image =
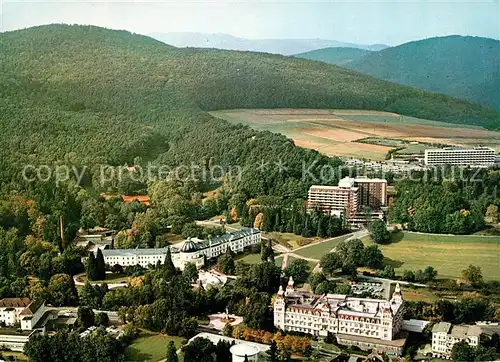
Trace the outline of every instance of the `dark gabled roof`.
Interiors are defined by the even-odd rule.
[[[22,316],[30,316],[34,315],[39,308],[43,305],[44,301],[40,299],[39,299],[30,303],[20,314]]]
[[[29,298],[4,298],[0,300],[0,307],[11,307],[16,308],[27,307],[31,302]]]

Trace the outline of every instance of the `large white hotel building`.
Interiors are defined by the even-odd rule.
[[[189,239],[181,243],[170,246],[171,256],[173,262],[176,267],[183,270],[187,262],[195,264],[199,268],[203,266],[206,259],[214,258],[222,254],[230,247],[232,251],[236,253],[243,252],[245,247],[261,243],[261,234],[259,229],[249,228],[218,236],[210,239],[204,240],[196,238]],[[132,266],[139,265],[145,268],[158,262],[164,263],[168,248],[159,248],[141,249],[137,248],[135,249],[108,249],[102,250],[105,263],[111,265]]]
[[[425,150],[425,165],[429,166],[444,165],[466,166],[489,167],[495,165],[496,153],[494,149],[486,147],[476,147],[469,149],[456,149],[452,148],[438,149],[429,149]]]
[[[350,178],[349,176],[339,180],[338,186],[334,186],[314,185],[310,187],[308,194],[308,210],[319,209],[326,213],[339,216],[342,215],[346,217],[349,223],[354,226],[370,220],[365,220],[366,216],[363,207],[369,207],[371,210],[371,216],[372,220],[383,217],[382,208],[387,205],[387,180],[383,179],[363,177]]]
[[[400,333],[403,323],[404,308],[402,295],[398,284],[390,300],[368,299],[351,297],[335,294],[317,295],[310,293],[295,290],[291,277],[285,290],[280,286],[274,305],[274,326],[284,331],[300,332],[318,336],[326,336],[329,332],[335,335],[339,344],[348,345],[353,345],[366,350],[375,348],[393,354],[400,354],[404,346],[406,339],[405,331]]]

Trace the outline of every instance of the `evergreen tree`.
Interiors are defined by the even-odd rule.
[[[275,259],[274,258],[274,252],[272,246],[272,242],[269,238],[268,244],[266,248],[267,260],[274,263]]]
[[[87,280],[83,287],[82,288],[79,293],[79,304],[82,306],[87,306],[93,308],[99,308],[100,306],[100,297],[97,292],[97,290],[92,286],[88,280]]]
[[[308,214],[305,214],[304,217],[304,226],[302,230],[301,235],[304,237],[309,237],[311,232],[310,231],[310,218]]]
[[[253,221],[249,213],[249,208],[245,202],[241,215],[240,216],[240,222],[242,226],[248,227],[252,226],[253,222]]]
[[[170,341],[168,344],[167,349],[167,353],[166,362],[178,362],[178,358],[175,346],[173,341]]]
[[[105,280],[106,276],[105,262],[104,259],[103,254],[100,248],[98,248],[97,253],[96,260],[95,258],[96,266],[97,280]]]
[[[269,348],[266,353],[266,361],[269,362],[277,362],[278,360],[278,351],[277,344],[275,340],[272,340],[272,341]]]
[[[169,278],[175,275],[176,274],[176,270],[172,260],[170,247],[167,247],[167,251],[165,257],[165,261],[163,265],[164,276],[165,278]]]
[[[263,262],[267,261],[267,246],[263,240],[261,243],[261,259]]]
[[[98,274],[96,260],[93,252],[92,251],[87,259],[86,266],[86,272],[88,280],[98,280]]]
[[[234,259],[234,254],[229,246],[228,248],[227,246],[226,252],[218,258],[218,267],[221,272],[225,274],[232,275],[234,275],[235,271],[236,271]]]

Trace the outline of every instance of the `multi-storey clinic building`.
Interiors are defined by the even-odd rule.
[[[366,177],[351,178],[347,177],[340,180],[337,186],[326,186],[314,185],[310,187],[308,195],[308,208],[311,210],[316,208],[331,214],[345,214],[350,218],[354,218],[357,211],[362,211],[362,206],[369,206],[373,211],[377,211],[387,204],[387,181],[384,179],[374,179]]]
[[[354,215],[358,208],[359,198],[359,188],[354,186],[354,180],[345,178],[339,181],[339,186],[330,186],[314,185],[310,187],[308,194],[308,208],[313,209],[317,208],[325,212],[332,214],[341,214]]]
[[[295,291],[293,284],[294,279],[290,278],[286,291],[280,286],[274,305],[274,323],[275,327],[285,331],[306,333],[316,336],[326,336],[329,332],[335,335],[339,344],[350,345],[355,345],[363,349],[377,348],[395,354],[400,354],[406,339],[399,333],[402,327],[404,310],[402,295],[398,284],[389,302],[385,300],[347,297],[349,296],[335,294],[317,295],[307,292]]]
[[[195,238],[189,239],[176,245],[170,246],[171,255],[172,261],[176,267],[182,270],[188,262],[195,264],[198,268],[202,267],[207,259],[214,258],[222,254],[230,247],[234,253],[243,252],[245,247],[252,245],[261,243],[261,235],[260,230],[253,228],[249,228],[233,232],[235,233],[226,234],[206,240]],[[111,265],[131,266],[140,265],[145,268],[149,265],[155,265],[159,262],[164,263],[168,248],[152,248],[150,249],[110,249],[102,250],[105,263]]]
[[[486,147],[477,147],[470,149],[429,149],[425,150],[425,163],[427,166],[444,165],[468,166],[489,167],[495,165],[496,153],[494,149]]]
[[[457,325],[453,326],[451,323],[445,322],[441,322],[433,326],[432,333],[432,353],[434,357],[439,357],[450,358],[452,349],[455,344],[461,341],[466,341],[470,346],[477,347],[480,341],[481,327],[476,325]]]
[[[387,180],[385,179],[362,177],[356,177],[354,181],[355,186],[359,188],[359,206],[368,206],[374,210],[378,210],[387,204]]]

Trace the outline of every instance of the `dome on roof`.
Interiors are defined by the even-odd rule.
[[[190,253],[190,252],[194,252],[199,250],[199,248],[197,244],[191,240],[187,240],[180,249],[181,252]]]
[[[243,357],[245,356],[250,357],[258,354],[260,350],[259,349],[259,348],[251,344],[247,343],[239,343],[241,344],[236,344],[231,347],[230,350],[231,353],[239,357]]]

